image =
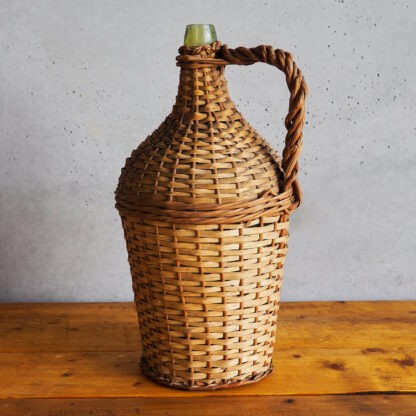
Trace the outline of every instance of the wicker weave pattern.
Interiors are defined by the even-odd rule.
[[[209,47],[181,48],[178,63],[181,67],[178,95],[171,114],[132,154],[122,171],[116,193],[117,207],[120,212],[126,240],[143,345],[142,368],[150,377],[169,386],[186,389],[211,389],[238,385],[259,380],[271,371],[281,282],[287,247],[289,213],[300,203],[300,189],[296,181],[297,159],[301,146],[301,127],[303,123],[306,86],[300,73],[289,58],[284,58],[289,67],[287,77],[291,98],[287,120],[288,134],[282,161],[262,137],[249,126],[230,99],[224,76],[224,66],[229,63],[249,64],[257,60],[268,61],[256,50],[231,50],[217,42]],[[279,52],[269,55],[272,64],[279,67],[281,60]]]
[[[269,146],[248,124],[230,99],[222,71],[217,68],[208,67],[193,70],[184,68],[181,72],[178,97],[172,113],[152,135],[140,145],[127,162],[121,181],[123,188],[119,189],[120,197],[127,203],[139,200],[146,203],[166,201],[193,204],[213,203],[220,204],[227,201],[254,198],[268,190],[274,189],[279,182],[279,168],[269,150]]]
[[[196,388],[220,385],[230,380],[234,383],[243,381],[269,371],[274,343],[280,286],[287,247],[287,232],[288,222],[281,222],[279,217],[262,218],[253,221],[248,228],[243,223],[220,225],[184,225],[176,226],[168,223],[147,221],[138,222],[123,218],[131,268],[134,278],[134,286],[143,342],[143,352],[147,366],[152,368],[154,373],[180,387]]]

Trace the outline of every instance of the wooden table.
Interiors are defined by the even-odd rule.
[[[274,357],[275,373],[256,384],[214,392],[190,392],[175,390],[155,384],[141,375],[138,365],[140,351],[135,311],[132,303],[48,304],[0,304],[0,415],[98,416],[159,415],[203,416],[208,415],[265,415],[326,415],[330,416],[347,415],[416,415],[416,302],[347,302],[283,303],[281,307],[277,346]]]

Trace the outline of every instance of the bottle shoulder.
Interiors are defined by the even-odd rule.
[[[150,197],[162,201],[190,203],[206,203],[232,201],[259,196],[270,190],[278,194],[282,178],[280,159],[270,144],[249,125],[235,107],[230,107],[222,118],[212,113],[201,113],[204,117],[200,119],[196,117],[179,117],[175,112],[169,115],[160,126],[135,149],[127,160],[119,180],[119,185],[116,193],[129,193],[131,198]]]

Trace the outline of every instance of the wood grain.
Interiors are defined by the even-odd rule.
[[[271,396],[259,397],[247,396],[236,399],[231,396],[205,397],[184,397],[179,400],[171,397],[160,397],[155,406],[155,399],[148,398],[64,399],[20,399],[12,401],[0,400],[0,415],[5,416],[39,416],[141,416],[213,416],[217,415],[226,416],[328,416],[414,416],[416,412],[416,397],[411,395],[381,395],[348,395],[312,396]]]
[[[130,396],[151,397],[159,396],[174,397],[189,397],[188,393],[180,390],[168,389],[149,380],[141,374],[138,364],[139,356],[137,352],[76,352],[72,353],[4,353],[0,354],[2,372],[4,380],[0,385],[0,397],[41,397],[90,397],[98,394],[102,397]],[[413,357],[416,357],[416,348],[379,351],[368,353],[358,349],[339,349],[332,351],[325,349],[310,349],[305,348],[293,350],[276,350],[274,358],[275,372],[261,382],[231,390],[235,396],[254,394],[271,395],[338,394],[393,391],[398,392],[416,392],[416,368]],[[214,392],[194,392],[192,396],[221,395],[230,394],[228,389]]]
[[[265,414],[302,415],[326,414],[337,415],[416,415],[416,302],[358,302],[282,303],[277,347],[273,359],[276,372],[259,383],[234,389],[211,392],[189,392],[170,389],[156,384],[143,377],[138,366],[140,351],[138,329],[134,307],[132,303],[87,304],[0,304],[0,415],[72,415],[183,414],[213,414],[215,408],[225,415],[231,414],[250,415],[261,411]]]
[[[0,304],[0,352],[131,351],[139,351],[137,316],[133,303],[93,303],[69,304]],[[416,346],[416,301],[403,301],[401,302],[302,302],[283,303],[279,312],[279,324],[277,342],[279,349],[301,348],[305,347],[312,348],[381,348],[412,347]]]

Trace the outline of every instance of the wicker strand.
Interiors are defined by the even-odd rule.
[[[235,49],[228,48],[226,44],[221,47],[221,57],[231,64],[242,65],[250,65],[257,62],[261,62],[269,64],[276,67],[284,73],[286,77],[286,82],[290,92],[289,109],[288,113],[285,119],[285,126],[288,131],[285,140],[285,147],[283,151],[282,167],[284,172],[284,183],[283,190],[285,191],[292,187],[295,200],[291,208],[294,209],[300,205],[302,198],[301,188],[296,177],[299,169],[298,162],[298,158],[302,148],[302,130],[305,119],[305,100],[308,93],[308,87],[300,69],[296,65],[291,54],[279,49],[275,49],[271,46],[262,45],[252,48],[239,47]]]
[[[289,190],[274,196],[271,191],[267,191],[259,198],[243,201],[224,203],[220,205],[211,203],[194,205],[175,202],[155,203],[150,199],[144,199],[128,205],[128,201],[124,201],[124,204],[117,203],[116,207],[132,217],[145,218],[148,220],[154,220],[163,219],[175,224],[212,224],[213,222],[217,224],[225,224],[243,222],[247,223],[262,216],[275,216],[285,213],[289,214],[293,199],[291,190]]]

